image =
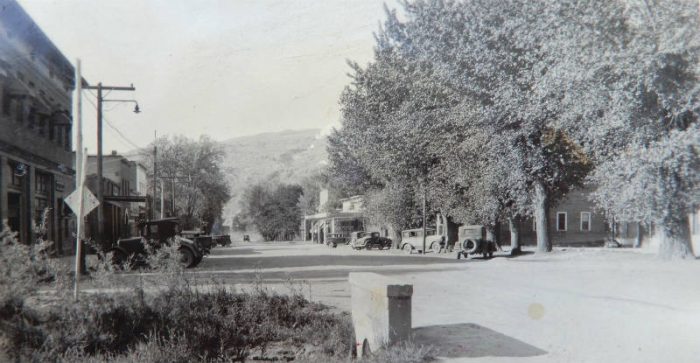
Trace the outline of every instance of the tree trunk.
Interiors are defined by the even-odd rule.
[[[659,256],[664,259],[682,259],[695,257],[692,249],[689,219],[687,215],[683,211],[679,211],[669,216],[666,221],[659,225],[661,241]]]
[[[549,252],[552,250],[552,246],[549,234],[548,222],[548,204],[547,195],[544,186],[541,182],[536,182],[535,185],[534,211],[536,222],[537,252]]]
[[[642,239],[642,234],[643,230],[642,229],[641,222],[636,222],[636,234],[633,246],[635,248],[639,248],[641,247]]]
[[[400,249],[401,247],[402,237],[401,230],[400,228],[392,227],[394,236],[395,237],[393,242],[396,249]]]
[[[499,226],[500,227],[498,222],[494,222],[496,223],[486,225],[486,240],[493,242],[496,246],[499,251],[502,251],[500,247],[498,235]]]
[[[510,233],[511,255],[517,255],[521,253],[521,249],[519,241],[519,232],[518,227],[513,217],[509,217],[508,220]]]

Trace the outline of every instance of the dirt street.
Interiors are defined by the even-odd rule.
[[[651,255],[627,249],[564,249],[546,255],[530,254],[516,258],[497,256],[490,260],[475,259],[457,261],[454,254],[407,255],[399,251],[352,251],[345,245],[334,249],[320,244],[239,244],[235,247],[215,249],[192,274],[217,277],[229,283],[244,286],[258,279],[276,289],[286,289],[291,279],[310,298],[349,311],[350,297],[347,275],[352,271],[378,272],[414,284],[413,323],[417,342],[435,345],[448,361],[509,361],[594,362],[630,361],[639,362],[693,362],[700,356],[697,333],[700,329],[700,291],[697,280],[700,270],[699,261],[664,262]]]

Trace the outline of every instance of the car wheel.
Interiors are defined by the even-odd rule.
[[[127,260],[127,256],[124,252],[115,249],[110,251],[111,255],[111,263],[114,268],[120,270],[124,268]]]
[[[365,246],[365,247],[367,250],[371,250],[372,246],[372,245],[371,243],[367,243]]]
[[[195,263],[195,257],[192,251],[187,248],[182,248],[178,251],[180,251],[180,262],[182,266],[186,268],[193,267]]]
[[[479,241],[477,240],[471,239],[467,239],[467,240],[463,242],[463,250],[467,253],[472,253],[472,254],[476,253],[476,252],[479,247]]]
[[[413,249],[413,248],[410,244],[406,243],[407,244],[404,244],[402,248],[405,253],[411,254]]]
[[[439,253],[441,249],[440,244],[439,242],[433,242],[430,247],[433,252],[437,254],[438,253]]]

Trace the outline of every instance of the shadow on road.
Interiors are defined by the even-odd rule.
[[[422,256],[402,256],[367,254],[360,255],[340,255],[288,256],[242,257],[237,257],[233,256],[229,258],[228,255],[217,255],[216,258],[207,259],[206,264],[202,264],[202,270],[220,268],[224,267],[233,271],[240,269],[271,268],[287,268],[317,266],[375,266],[398,265],[420,265],[439,264],[460,263],[455,259],[450,259]]]
[[[268,281],[277,280],[284,281],[288,280],[297,281],[308,279],[331,279],[337,281],[346,281],[350,272],[374,272],[383,275],[396,275],[414,273],[455,271],[450,269],[417,269],[403,268],[388,270],[357,267],[350,271],[346,270],[319,270],[303,271],[281,272],[238,273],[232,274],[218,273],[219,278],[228,283],[252,282],[257,280]]]
[[[236,248],[234,249],[229,249],[225,250],[219,249],[214,249],[210,252],[212,256],[225,256],[248,255],[258,255],[262,253],[253,248]]]
[[[527,357],[543,355],[547,352],[524,342],[476,324],[465,323],[461,324],[428,326],[413,329],[414,341],[427,345],[431,345],[437,348],[439,357],[455,358],[466,357],[472,358],[490,356],[497,357]]]

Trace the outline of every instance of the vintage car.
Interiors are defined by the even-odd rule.
[[[485,258],[491,258],[496,250],[496,246],[495,242],[487,239],[486,236],[486,231],[483,225],[469,225],[460,227],[458,231],[459,236],[457,257],[459,260],[461,257],[468,258],[469,254],[474,255],[480,254]]]
[[[330,233],[326,235],[324,243],[328,246],[331,247],[337,247],[338,244],[345,244],[347,239],[344,234],[340,233]]]
[[[179,226],[179,222],[177,218],[169,218],[165,219],[146,221],[139,224],[139,232],[140,236],[129,238],[119,239],[115,245],[107,252],[111,254],[112,264],[120,266],[129,261],[135,264],[141,264],[145,263],[149,249],[158,248],[164,245],[175,242],[179,244],[180,261],[183,266],[188,268],[196,266],[202,260],[203,256],[201,248],[193,241],[179,235],[180,230]]]
[[[182,237],[184,237],[195,242],[195,243],[204,255],[208,255],[216,243],[214,241],[212,235],[206,235],[200,230],[184,230],[179,233]]]
[[[356,249],[370,249],[374,248],[379,249],[390,249],[392,246],[392,240],[385,237],[381,237],[379,232],[351,232],[350,244],[351,248]]]
[[[414,229],[402,231],[401,249],[408,253],[412,253],[414,250],[423,252],[423,228],[418,229]],[[445,236],[437,235],[435,229],[426,229],[426,250],[431,250],[437,253],[443,248],[445,247]]]
[[[231,238],[230,235],[212,235],[213,240],[215,245],[217,244],[221,246],[228,246],[232,244]]]

